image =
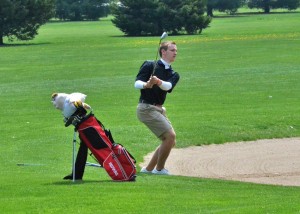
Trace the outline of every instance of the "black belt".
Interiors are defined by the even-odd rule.
[[[142,99],[140,99],[139,102],[140,103],[148,104],[156,106],[158,105],[161,106],[161,104],[153,103],[147,101]]]

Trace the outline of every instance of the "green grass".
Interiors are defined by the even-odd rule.
[[[71,92],[78,91],[88,94],[87,101],[94,109],[95,114],[107,127],[111,129],[115,139],[126,146],[141,163],[145,154],[155,149],[159,142],[136,118],[135,113],[139,92],[133,86],[136,74],[142,62],[146,59],[154,59],[158,37],[126,37],[106,19],[99,22],[51,22],[42,27],[37,38],[29,42],[18,42],[0,48],[0,92],[2,107],[1,116],[1,166],[0,208],[2,213],[122,213],[300,213],[300,189],[296,187],[286,187],[174,176],[162,177],[139,175],[136,183],[116,183],[111,181],[103,170],[94,168],[86,168],[84,182],[75,184],[61,179],[71,171],[72,139],[73,128],[64,128],[60,113],[51,106],[50,97],[52,92]],[[299,13],[285,13],[281,14],[260,15],[244,14],[238,16],[213,19],[211,26],[200,35],[186,36],[172,36],[168,38],[176,41],[178,48],[178,57],[173,67],[180,73],[181,79],[173,94],[169,95],[166,104],[169,116],[177,133],[177,147],[269,138],[276,138],[300,136],[299,108],[300,74],[299,70],[300,32]],[[30,163],[43,165],[20,167],[16,163]]]

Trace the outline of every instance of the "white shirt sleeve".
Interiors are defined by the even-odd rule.
[[[134,87],[138,89],[143,89],[144,88],[144,84],[146,84],[146,83],[140,80],[136,80],[138,81],[135,81]]]
[[[163,90],[167,91],[171,89],[172,88],[172,84],[170,82],[162,81],[162,83],[159,87]],[[138,81],[135,81],[134,87],[137,89],[144,89],[144,85],[147,83],[140,80],[136,80]]]
[[[171,89],[172,88],[172,84],[170,82],[162,81],[161,79],[162,83],[159,87],[163,90],[167,91]]]

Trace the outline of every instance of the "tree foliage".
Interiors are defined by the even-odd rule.
[[[107,1],[109,0],[82,0],[78,1],[70,0],[56,0],[56,17],[62,20],[80,21],[85,20],[97,20],[101,17],[107,15],[106,10],[107,7],[105,3],[109,2]]]
[[[212,16],[213,16],[213,10],[218,10],[221,12],[225,12],[231,14],[233,14],[237,12],[238,8],[239,8],[243,5],[244,5],[246,0],[208,0],[207,3],[207,15]]]
[[[3,45],[3,37],[7,36],[10,41],[13,41],[14,39],[25,40],[30,40],[34,38],[38,34],[38,30],[40,26],[46,23],[54,14],[55,4],[55,0],[0,0],[0,45]]]
[[[265,13],[269,13],[271,9],[284,8],[291,10],[293,10],[297,9],[300,5],[300,0],[249,0],[248,3],[248,7],[251,8],[256,8],[263,9]]]
[[[153,35],[161,35],[162,32],[166,31],[171,34],[177,34],[183,32],[190,34],[200,33],[208,26],[211,21],[210,17],[204,16],[206,3],[206,0],[121,0],[117,3],[113,4],[111,11],[115,18],[112,20],[113,24],[126,34],[130,36]]]

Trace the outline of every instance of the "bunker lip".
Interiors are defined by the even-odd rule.
[[[227,143],[218,145],[214,144],[212,145],[196,146],[179,149],[176,148],[172,150],[166,164],[166,167],[172,175],[176,175],[194,177],[220,179],[265,184],[289,186],[300,186],[300,138],[285,138],[281,139],[269,139],[253,141],[243,142]],[[153,154],[153,152],[144,158],[144,163],[139,164],[144,167],[149,161]],[[180,145],[179,141],[176,145]]]

